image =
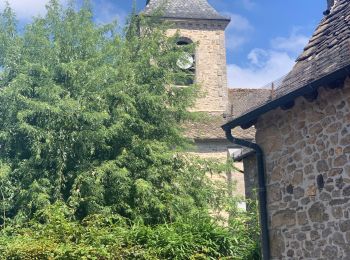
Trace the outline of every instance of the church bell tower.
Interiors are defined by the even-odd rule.
[[[230,22],[230,18],[220,15],[206,0],[147,0],[143,14],[150,16],[157,12],[161,13],[163,19],[171,22],[172,26],[167,32],[168,35],[174,35],[178,32],[180,36],[178,44],[181,45],[191,43],[198,43],[193,60],[193,66],[188,66],[188,68],[194,75],[194,82],[198,83],[201,87],[201,96],[197,101],[193,111],[205,112],[212,115],[223,115],[227,110],[228,99],[227,98],[227,76],[226,59],[225,36],[225,29]],[[179,64],[183,66],[188,64]]]

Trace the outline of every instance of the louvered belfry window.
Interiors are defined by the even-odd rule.
[[[179,48],[183,48],[183,53],[182,55],[177,62],[177,66],[183,71],[185,72],[183,77],[179,77],[176,82],[176,85],[183,86],[188,86],[194,83],[195,79],[195,68],[196,62],[195,55],[194,51],[189,51],[190,49],[188,45],[192,44],[193,43],[191,39],[184,37],[180,37],[177,42],[177,45]]]

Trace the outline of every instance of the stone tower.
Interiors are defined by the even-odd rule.
[[[168,35],[174,35],[177,31],[181,36],[178,43],[180,45],[193,42],[198,44],[193,58],[193,66],[191,69],[194,74],[194,81],[200,85],[202,94],[193,110],[208,113],[212,115],[223,115],[227,110],[228,99],[227,98],[227,77],[226,60],[225,37],[225,29],[229,23],[230,19],[221,15],[205,0],[147,0],[145,10],[142,12],[146,15],[151,15],[156,12],[161,13],[163,19],[171,22],[172,26],[168,31]]]

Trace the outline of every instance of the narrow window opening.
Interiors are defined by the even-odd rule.
[[[189,52],[187,47],[186,46],[191,44],[193,43],[191,39],[184,37],[180,37],[176,43],[179,48],[183,48],[184,50],[181,58],[177,61],[177,65],[184,73],[183,77],[176,79],[176,85],[181,86],[188,86],[194,84],[195,80],[195,76],[196,70],[195,72],[196,61],[194,52]]]

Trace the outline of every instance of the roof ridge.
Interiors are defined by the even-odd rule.
[[[146,6],[142,13],[146,15],[151,15],[160,11],[162,17],[167,18],[176,19],[192,19],[215,20],[221,20],[228,21],[231,19],[222,15],[209,4],[207,0],[150,0]]]

